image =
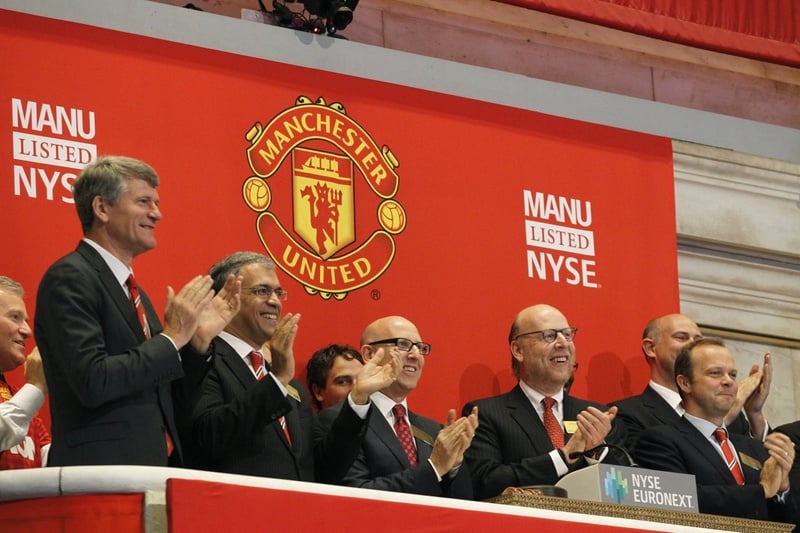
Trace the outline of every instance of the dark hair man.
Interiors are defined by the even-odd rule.
[[[317,411],[333,406],[345,398],[352,388],[355,377],[363,365],[363,360],[360,353],[356,349],[346,345],[331,344],[314,352],[308,362],[306,369],[306,377],[312,400]]]
[[[699,512],[754,519],[795,522],[798,516],[793,499],[788,497],[789,474],[795,455],[794,445],[787,435],[774,432],[769,434],[764,441],[726,431],[724,420],[737,396],[737,371],[733,357],[722,341],[715,339],[699,339],[683,348],[675,361],[675,378],[685,411],[681,419],[674,424],[657,426],[642,432],[635,453],[636,460],[642,467],[694,475],[697,484]]]
[[[193,453],[200,461],[193,466],[216,471],[294,480],[334,482],[340,479],[355,457],[364,428],[365,417],[355,411],[352,405],[362,405],[368,410],[369,394],[394,381],[399,369],[397,358],[381,356],[361,369],[343,409],[328,433],[315,432],[315,421],[307,400],[298,393],[297,386],[302,387],[294,378],[295,361],[293,347],[300,318],[298,313],[283,313],[283,302],[288,299],[288,292],[281,285],[273,261],[262,254],[244,251],[228,255],[209,270],[215,287],[234,275],[242,282],[241,307],[212,343],[212,365],[201,385],[192,414]]]

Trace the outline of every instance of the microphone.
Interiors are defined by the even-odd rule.
[[[613,449],[618,451],[624,455],[630,467],[637,467],[639,466],[634,460],[627,450],[623,447],[615,444],[607,443],[602,443],[602,444],[582,452],[574,452],[569,455],[569,459],[576,459],[582,456],[588,456],[599,450],[606,449]]]

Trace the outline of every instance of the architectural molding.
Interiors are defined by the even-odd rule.
[[[771,159],[683,142],[673,142],[676,196],[677,231],[679,243],[726,252],[733,256],[750,256],[755,261],[777,260],[800,273],[800,177],[800,164]]]
[[[713,327],[789,339],[800,340],[800,285],[797,271],[767,265],[693,252],[680,251],[679,256],[679,283],[682,312],[693,318],[696,322]]]

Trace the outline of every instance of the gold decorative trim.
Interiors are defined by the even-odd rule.
[[[747,533],[784,532],[791,532],[795,526],[791,524],[738,518],[716,515],[682,512],[572,499],[530,494],[517,494],[503,495],[487,500],[489,502],[533,508],[630,519],[685,526],[701,527]]]

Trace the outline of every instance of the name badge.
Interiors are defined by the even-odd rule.
[[[762,463],[756,459],[746,454],[740,452],[739,457],[742,463],[759,471],[762,467]]]

